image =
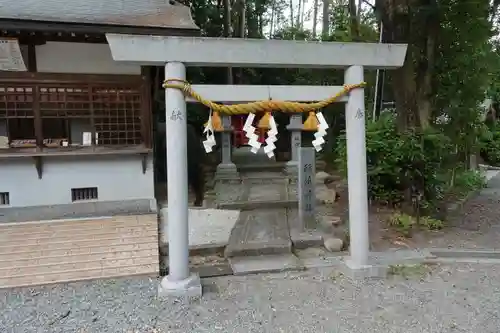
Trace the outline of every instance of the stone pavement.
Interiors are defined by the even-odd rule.
[[[280,172],[243,172],[241,176],[241,182],[226,183],[220,184],[217,190],[217,199],[218,207],[224,209],[237,209],[241,210],[240,216],[233,229],[225,253],[227,257],[264,255],[269,254],[283,254],[292,252],[292,239],[300,232],[297,208],[298,204],[296,184],[290,182],[289,178]],[[316,245],[322,245],[321,238],[317,238]]]
[[[158,280],[149,278],[133,278],[54,285],[30,289],[0,290],[0,332],[5,333],[108,333],[203,333],[279,333],[342,333],[497,333],[500,326],[498,307],[500,300],[500,273],[498,264],[462,264],[442,265],[403,267],[393,268],[393,276],[385,280],[357,282],[350,281],[332,267],[298,272],[212,278],[203,280],[205,293],[202,299],[186,303],[180,301],[166,302],[156,298]]]

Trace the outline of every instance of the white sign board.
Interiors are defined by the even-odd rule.
[[[0,38],[0,71],[26,71],[26,68],[19,45],[17,39],[12,39]]]

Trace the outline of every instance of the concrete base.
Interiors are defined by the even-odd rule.
[[[163,277],[158,288],[158,297],[163,298],[176,298],[180,297],[193,298],[202,297],[202,287],[200,278],[198,274],[193,274],[186,279],[181,281],[170,281],[169,276]]]
[[[224,164],[222,163],[217,166],[216,170],[215,177],[216,180],[221,179],[239,179],[239,173],[237,168],[235,164],[233,163],[228,163]]]
[[[292,241],[292,245],[294,249],[304,249],[314,247],[319,247],[323,246],[323,233],[319,231],[315,230],[309,231],[301,231],[292,229],[290,232],[290,236]]]
[[[344,261],[344,265],[341,265],[341,270],[344,275],[349,278],[353,280],[375,279],[379,279],[386,278],[388,270],[388,266],[378,263],[363,265],[359,265],[352,262],[351,259],[347,259]]]

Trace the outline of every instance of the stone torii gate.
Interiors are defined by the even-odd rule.
[[[186,66],[228,67],[315,68],[345,68],[345,84],[358,84],[364,81],[363,69],[394,69],[402,66],[405,58],[407,45],[397,44],[315,42],[272,40],[189,37],[170,37],[106,34],[114,60],[136,63],[142,65],[164,65],[167,80],[186,80]],[[159,294],[166,296],[200,296],[202,291],[199,276],[189,273],[188,260],[188,203],[186,125],[186,98],[181,90],[166,88],[167,155],[168,199],[169,275],[162,280],[159,289]],[[346,124],[348,168],[350,248],[350,258],[345,262],[348,268],[365,276],[376,273],[376,267],[369,263],[368,210],[366,156],[364,88],[350,91],[346,104]],[[270,86],[194,86],[206,99],[225,100],[221,95],[238,96],[243,100],[269,99]],[[318,92],[309,94],[307,100],[312,100],[318,97]],[[325,89],[324,87],[306,86],[307,90]],[[340,87],[330,87],[332,94],[339,91]],[[290,87],[291,95],[296,88]]]

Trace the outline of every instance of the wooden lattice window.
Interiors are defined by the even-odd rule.
[[[140,76],[108,75],[67,75],[38,73],[27,76],[22,73],[20,78],[0,79],[0,135],[8,136],[10,147],[33,147],[37,145],[47,147],[94,145],[114,146],[149,145],[148,118],[150,112],[148,90],[144,88],[145,82]]]

